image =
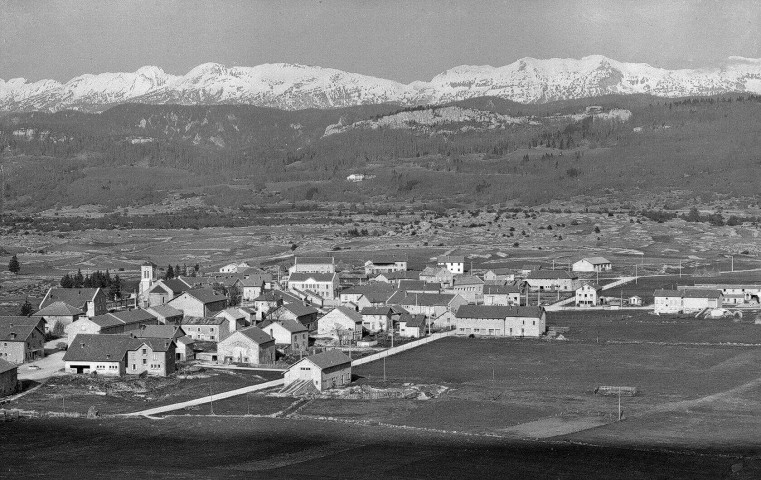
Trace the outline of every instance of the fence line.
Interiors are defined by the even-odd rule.
[[[352,366],[357,366],[374,361],[429,343],[444,337],[452,336],[456,333],[455,329],[451,331],[436,333],[424,338],[417,340],[398,346],[352,361]]]

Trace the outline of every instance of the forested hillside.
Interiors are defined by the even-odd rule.
[[[292,112],[248,106],[174,106],[120,105],[98,115],[74,112],[10,114],[0,117],[0,144],[3,148],[6,208],[33,211],[55,207],[94,204],[111,208],[158,203],[172,195],[199,196],[205,203],[223,207],[246,208],[282,201],[391,202],[417,200],[465,203],[493,203],[514,200],[530,204],[607,190],[626,192],[677,190],[755,196],[761,186],[761,102],[759,97],[731,96],[667,101],[645,96],[616,96],[529,106],[495,98],[477,98],[444,106],[403,108],[390,105],[363,106],[336,110],[305,110]],[[371,177],[357,184],[345,181],[349,173],[363,173]]]

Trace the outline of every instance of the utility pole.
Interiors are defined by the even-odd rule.
[[[731,261],[731,272],[734,272],[734,256],[732,255],[730,255]]]
[[[682,261],[680,258],[679,265],[679,276],[681,279],[682,275]]]
[[[618,389],[618,420],[620,423],[621,419],[621,395],[620,386]]]
[[[386,375],[386,356],[384,356],[383,359],[383,379],[385,383],[387,378]]]
[[[638,273],[637,269],[638,265],[635,263],[635,284],[638,284]]]
[[[210,399],[210,415],[214,415],[213,402],[213,396],[212,389],[211,385],[209,385]]]

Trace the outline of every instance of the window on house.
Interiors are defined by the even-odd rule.
[[[144,365],[148,364],[147,363],[147,359],[143,358],[145,359],[142,359],[143,366]]]
[[[142,349],[142,353],[143,355],[147,354],[147,349]]]

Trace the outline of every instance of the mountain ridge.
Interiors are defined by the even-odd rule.
[[[284,63],[271,63],[248,67],[206,63],[196,66],[184,75],[173,75],[156,66],[144,66],[133,72],[111,72],[79,75],[64,83],[46,79],[30,82],[22,78],[0,80],[0,111],[12,112],[76,110],[98,112],[123,103],[202,105],[253,105],[287,110],[326,109],[387,103],[405,106],[441,104],[485,96],[492,96],[526,104],[535,104],[616,94],[645,94],[667,98],[716,95],[727,93],[761,93],[761,60],[734,56],[718,67],[670,70],[639,63],[620,62],[601,55],[590,55],[580,59],[564,58],[539,59],[525,57],[503,67],[465,65],[455,66],[435,76],[429,81],[416,81],[406,84],[386,79],[330,68]]]

